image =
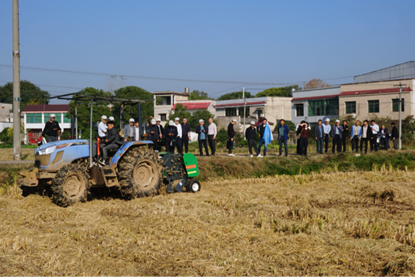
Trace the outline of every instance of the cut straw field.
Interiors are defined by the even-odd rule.
[[[52,204],[51,199],[38,196],[20,197],[18,188],[12,186],[0,199],[0,275],[307,275],[406,275],[415,273],[415,187],[413,171],[398,170],[385,166],[371,172],[348,172],[316,173],[248,179],[240,179],[202,182],[202,192],[194,194],[185,193],[137,199],[132,201],[96,199],[64,209]]]

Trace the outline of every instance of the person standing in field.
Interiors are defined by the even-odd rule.
[[[211,155],[215,157],[216,145],[217,127],[215,123],[213,122],[213,118],[209,118],[208,135],[208,140],[209,146],[211,150]]]
[[[170,120],[168,125],[165,128],[165,142],[166,152],[174,153],[174,151],[176,140],[175,140],[177,136],[177,128],[175,124],[172,120]]]
[[[152,146],[150,143],[148,146],[149,148],[152,147],[154,151],[158,151],[157,149],[159,140],[159,136],[158,129],[156,124],[156,120],[153,118],[152,120],[151,118],[150,124],[147,128],[148,139],[152,141],[153,142]]]
[[[273,140],[271,131],[268,123],[266,118],[263,118],[263,120],[261,124],[258,128],[259,138],[258,155],[257,157],[264,157],[260,155],[261,150],[261,146],[264,145],[264,156],[266,156],[267,146],[272,140]]]
[[[371,151],[376,150],[374,151],[378,151],[377,139],[377,135],[379,131],[379,127],[375,122],[375,120],[372,120],[371,123],[370,127],[369,127],[371,132],[370,135],[370,139]]]
[[[317,153],[322,154],[323,154],[324,133],[324,128],[322,124],[322,119],[318,120],[318,124],[315,128],[315,138],[317,146]]]
[[[368,120],[364,120],[362,131],[360,145],[360,151],[363,152],[363,143],[365,146],[365,154],[367,154],[368,144],[368,143],[370,139],[371,132],[369,127],[368,124]]]
[[[342,142],[343,152],[346,152],[347,143],[347,139],[349,135],[349,128],[347,124],[347,121],[345,120],[343,121],[343,125]]]
[[[284,144],[285,153],[285,156],[288,156],[287,139],[288,141],[289,128],[285,123],[284,119],[282,119],[280,120],[280,124],[278,127],[278,131],[279,149],[279,156],[283,155],[282,154],[282,148]]]
[[[205,148],[206,156],[209,156],[207,145],[207,141],[208,135],[207,137],[208,132],[207,128],[204,125],[204,121],[205,120],[201,119],[199,121],[199,126],[196,127],[196,132],[198,135],[198,140],[199,146],[200,156],[203,156],[203,151],[202,146]]]
[[[245,135],[248,141],[248,145],[249,149],[250,157],[253,157],[252,148],[254,149],[256,156],[258,156],[257,146],[256,142],[257,136],[257,131],[255,127],[255,122],[253,121],[251,121],[250,127],[247,128],[246,131]]]
[[[60,136],[61,130],[59,123],[56,121],[55,120],[55,114],[51,114],[50,117],[50,121],[48,121],[45,125],[45,127],[42,133],[42,137],[45,137],[43,136],[47,135],[47,141],[49,142],[58,141],[58,137]]]
[[[187,118],[185,117],[183,117],[181,125],[182,129],[182,152],[184,148],[184,152],[187,153],[188,153],[188,149],[189,141],[191,136],[190,135],[190,126],[187,122]]]
[[[337,145],[337,152],[340,153],[341,151],[341,142],[343,130],[343,126],[340,126],[340,120],[337,119],[331,130],[331,136],[333,140],[332,153],[335,153],[335,149]]]
[[[331,130],[330,120],[328,117],[325,121],[325,124],[323,125],[324,135],[325,151],[326,154],[328,151],[329,138]]]
[[[124,142],[132,141],[134,140],[135,128],[134,124],[135,120],[132,118],[130,118],[129,121],[129,125],[126,125],[124,128]]]
[[[227,135],[228,133],[228,144],[227,142],[228,150],[228,156],[235,156],[232,152],[233,148],[234,150],[235,140],[234,142],[235,136],[234,126],[237,122],[237,120],[235,119],[233,119],[228,126]]]
[[[175,120],[175,125],[177,129],[176,146],[178,153],[182,155],[183,154],[182,147],[182,134],[183,136],[182,130],[182,126],[181,126],[179,117],[176,117]]]
[[[391,124],[392,128],[391,137],[392,137],[394,149],[397,150],[398,148],[399,132],[393,121]]]
[[[311,133],[310,129],[308,127],[308,123],[306,122],[299,126],[300,136],[300,155],[305,156],[307,156],[308,140],[309,136],[310,138]]]
[[[358,119],[355,124],[355,125],[352,126],[350,134],[350,138],[352,146],[352,152],[354,153],[355,151],[358,152],[359,140],[362,134],[362,127],[360,126],[360,122]]]
[[[380,130],[379,132],[381,137],[381,141],[385,147],[386,150],[390,149],[389,148],[389,136],[388,129],[384,126],[386,125],[382,125]]]

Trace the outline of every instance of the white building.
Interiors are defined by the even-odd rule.
[[[163,92],[153,92],[154,96],[154,118],[159,119],[161,119],[161,124],[164,126],[171,112],[173,107],[176,103],[180,101],[184,101],[188,100],[189,94],[190,93],[183,93],[170,91],[167,91]]]
[[[47,104],[45,105],[27,105],[22,112],[24,119],[24,139],[25,143],[36,143],[39,141],[46,122],[50,120],[50,115],[55,114],[55,119],[59,124],[62,130],[60,131],[70,131],[71,125],[71,118],[67,116],[69,109],[69,105],[65,104]]]
[[[12,104],[6,103],[0,103],[0,132],[4,130],[5,128],[12,127],[13,123],[13,117],[12,108],[13,110]]]

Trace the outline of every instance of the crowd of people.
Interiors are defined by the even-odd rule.
[[[355,124],[349,128],[348,123],[345,119],[340,126],[340,120],[336,120],[334,125],[330,125],[330,119],[326,119],[325,124],[320,119],[314,130],[314,136],[312,138],[311,129],[308,123],[303,121],[296,127],[297,143],[297,154],[305,156],[307,154],[308,142],[310,138],[315,139],[317,147],[317,153],[323,154],[323,147],[325,153],[327,153],[330,140],[332,141],[332,153],[339,152],[346,152],[348,141],[350,141],[353,154],[354,153],[363,152],[367,154],[368,148],[368,143],[370,146],[370,151],[378,151],[378,136],[380,139],[380,144],[384,146],[387,151],[389,148],[389,141],[392,140],[394,149],[398,149],[399,131],[393,122],[391,123],[392,129],[390,134],[385,125],[378,126],[375,120],[371,120],[370,125],[368,120],[363,120],[363,127],[358,119]]]
[[[378,136],[382,145],[388,150],[390,140],[392,140],[394,149],[398,149],[399,134],[394,122],[392,126],[391,135],[385,125],[378,126],[373,119],[369,125],[369,120],[364,120],[363,127],[358,119],[350,129],[346,120],[342,123],[337,119],[334,125],[330,125],[330,119],[326,119],[324,125],[322,120],[319,120],[313,134],[308,123],[304,120],[296,126],[297,146],[297,154],[306,156],[308,152],[309,139],[315,139],[318,154],[328,153],[329,142],[332,142],[332,153],[346,151],[349,140],[351,144],[352,152],[367,152],[370,144],[370,151],[378,151]],[[129,124],[124,126],[122,139],[114,125],[114,118],[103,115],[98,126],[98,136],[102,155],[100,163],[104,165],[109,151],[120,147],[123,143],[141,140],[145,135],[145,139],[154,142],[148,146],[157,152],[161,152],[164,146],[166,152],[183,154],[188,152],[191,139],[191,129],[185,117],[180,121],[179,117],[170,120],[166,126],[162,126],[160,119],[152,119],[146,128],[146,134],[140,134],[139,122],[130,117]],[[266,118],[261,118],[260,122],[251,122],[249,127],[245,131],[245,136],[248,141],[249,156],[265,157],[267,153],[267,146],[273,139],[273,135]],[[195,130],[198,137],[198,142],[200,155],[215,156],[216,150],[217,126],[210,117],[208,127],[202,118]],[[288,146],[289,128],[281,118],[277,130],[279,149],[279,155],[288,156]],[[234,156],[236,130],[234,128],[238,120],[232,119],[227,128],[228,141],[227,142],[228,156]],[[42,133],[48,136],[51,142],[57,139],[60,129],[52,114]],[[263,155],[260,154],[263,146]]]

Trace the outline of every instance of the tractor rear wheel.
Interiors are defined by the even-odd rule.
[[[157,153],[153,152],[153,150],[145,147],[141,147],[139,148],[130,150],[123,156],[118,169],[118,177],[120,186],[121,194],[125,199],[132,199],[138,197],[143,197],[152,196],[158,194],[162,177],[163,166],[161,161],[158,157]]]
[[[52,198],[53,202],[60,206],[65,207],[72,205],[77,202],[83,202],[87,201],[88,196],[90,188],[90,184],[88,178],[88,176],[85,172],[85,168],[79,165],[74,164],[70,164],[63,167],[58,171],[52,183]]]

